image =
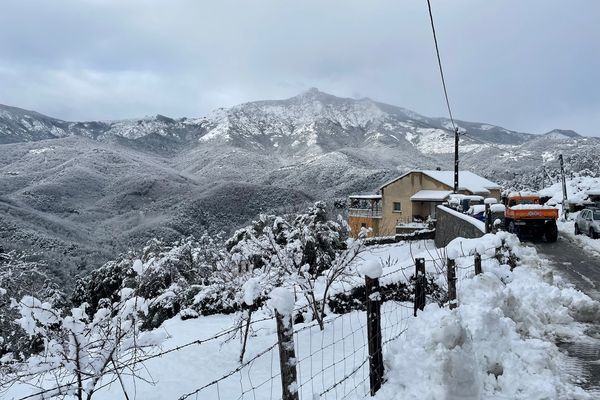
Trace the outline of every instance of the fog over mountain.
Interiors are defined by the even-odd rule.
[[[448,119],[426,117],[409,110],[368,99],[342,98],[311,89],[289,99],[251,102],[225,109],[218,109],[206,116],[175,119],[160,115],[136,120],[71,122],[8,106],[0,106],[0,244],[6,249],[27,249],[37,252],[57,276],[68,281],[76,274],[97,266],[118,252],[139,246],[152,237],[171,239],[204,231],[230,231],[262,212],[290,210],[316,200],[342,199],[352,192],[372,191],[381,183],[412,168],[452,168],[454,139]],[[573,131],[556,129],[543,135],[516,132],[485,123],[458,121],[461,133],[461,168],[468,169],[509,186],[540,186],[556,178],[558,153],[564,154],[569,173],[599,174],[600,138],[582,137]]]

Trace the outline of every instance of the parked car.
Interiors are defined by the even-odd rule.
[[[584,233],[594,239],[600,237],[600,208],[589,208],[581,211],[577,217],[575,223],[575,233],[576,235]]]

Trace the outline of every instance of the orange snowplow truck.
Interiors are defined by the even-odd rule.
[[[521,238],[529,237],[535,240],[539,240],[544,239],[548,242],[556,242],[558,235],[558,231],[556,221],[559,218],[558,209],[540,204],[540,196],[532,195],[510,194],[506,200],[505,219],[505,226],[508,231],[516,234]]]

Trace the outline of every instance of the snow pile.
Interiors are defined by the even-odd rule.
[[[497,235],[488,234],[479,239],[455,239],[446,250],[449,257],[455,257],[459,276],[458,289],[459,307],[453,311],[431,304],[410,323],[404,337],[391,345],[384,356],[390,365],[387,374],[388,382],[376,396],[379,400],[396,399],[554,399],[558,398],[587,399],[592,397],[566,379],[559,369],[563,356],[554,343],[555,336],[576,336],[582,334],[583,326],[576,321],[600,317],[598,304],[582,293],[570,288],[560,288],[547,282],[547,268],[537,255],[535,249],[521,246],[515,236],[502,232]],[[496,261],[494,246],[499,244],[518,255],[521,263],[513,271]],[[468,256],[476,251],[482,255],[483,275],[473,276],[473,258]]]
[[[549,209],[555,209],[555,207],[545,205],[535,204],[516,204],[518,205],[511,206],[510,209],[515,210],[530,210]]]
[[[372,279],[380,278],[383,272],[383,267],[378,260],[370,260],[360,264],[357,268],[360,275],[366,276]]]
[[[490,207],[491,212],[493,213],[504,212],[506,207],[505,206],[504,204],[492,204]]]
[[[254,276],[244,283],[242,287],[243,296],[243,300],[245,304],[249,306],[254,304],[255,299],[259,297],[261,293],[260,279]]]
[[[570,202],[577,203],[582,203],[588,200],[588,192],[600,190],[600,178],[587,177],[581,176],[566,181],[567,191],[567,196]],[[562,184],[560,182],[543,189],[539,192],[541,196],[546,196],[551,197],[549,202],[558,204],[563,202]]]
[[[273,309],[277,310],[277,312],[283,315],[291,315],[294,309],[295,301],[294,294],[289,290],[285,288],[281,287],[277,287],[270,292],[269,298],[268,305]]]
[[[569,219],[567,220],[561,219],[557,220],[558,229],[561,233],[561,236],[576,243],[585,250],[595,255],[600,255],[600,240],[591,238],[584,234],[574,235],[575,230],[574,227],[579,212],[569,213]]]

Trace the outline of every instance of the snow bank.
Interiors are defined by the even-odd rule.
[[[405,399],[591,399],[592,397],[574,384],[561,371],[560,366],[565,357],[554,344],[555,336],[576,337],[582,334],[584,327],[577,320],[600,317],[599,305],[584,294],[574,289],[555,286],[547,278],[548,267],[539,257],[535,249],[522,246],[514,235],[502,232],[497,235],[488,234],[479,239],[457,239],[448,245],[446,253],[457,258],[459,308],[452,310],[431,304],[410,323],[404,337],[391,345],[384,356],[388,363],[387,382],[375,398],[380,400]],[[520,256],[520,265],[512,271],[507,265],[501,265],[494,257],[494,247],[499,244],[511,249]],[[483,255],[483,274],[474,277],[471,256],[475,251]]]
[[[579,246],[589,253],[594,254],[592,255],[600,256],[600,239],[593,239],[588,236],[584,234],[576,235],[574,233],[574,228],[575,220],[579,212],[574,213],[570,213],[567,221],[560,219],[557,221],[557,225],[562,237],[566,238],[574,242]]]

